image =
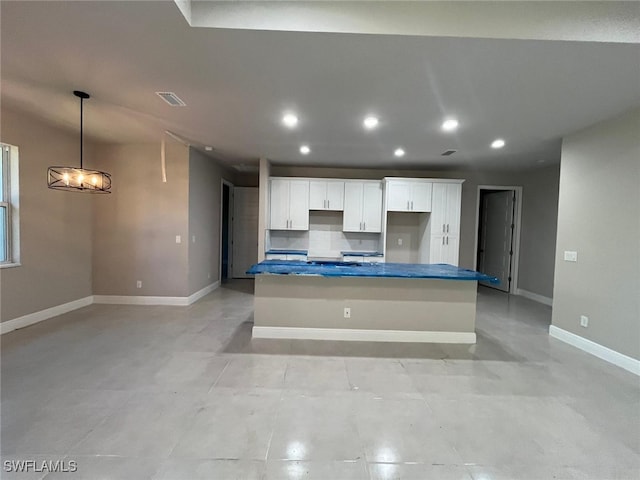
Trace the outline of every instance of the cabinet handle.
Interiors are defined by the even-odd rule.
[[[447,233],[449,233],[449,224],[447,224],[447,228],[446,229]]]
[[[446,245],[448,245],[449,244],[448,239],[448,235],[446,238]]]
[[[366,230],[366,222],[363,222],[363,230]]]
[[[445,238],[443,235],[442,240],[442,245],[446,244],[445,243]]]
[[[407,210],[410,210],[410,203],[411,202],[407,201]]]
[[[415,209],[414,208],[413,203],[415,202],[411,201],[411,210]]]
[[[445,229],[445,224],[443,224],[443,229],[442,230],[444,234],[446,230]]]
[[[330,208],[330,200],[327,200],[327,208]]]

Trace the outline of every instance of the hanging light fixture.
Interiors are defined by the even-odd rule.
[[[91,96],[83,91],[73,91],[74,95],[80,98],[80,167],[53,166],[48,168],[48,187],[52,189],[89,193],[111,193],[111,175],[107,173],[95,170],[91,170],[83,168],[83,101]]]

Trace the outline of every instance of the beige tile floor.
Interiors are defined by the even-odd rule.
[[[475,346],[328,342],[251,339],[252,281],[232,281],[190,307],[157,307],[94,305],[2,336],[1,479],[219,479],[367,479],[506,480],[529,479],[640,479],[640,380],[635,376],[549,337],[550,307],[481,287],[478,308],[478,342]],[[7,462],[22,460],[78,462],[76,473],[7,473]]]

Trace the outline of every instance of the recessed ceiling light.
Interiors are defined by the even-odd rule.
[[[212,151],[213,149],[213,147],[209,146],[205,146],[205,150],[208,151]]]
[[[458,121],[454,118],[449,118],[443,122],[442,127],[441,125],[442,130],[447,131],[455,131],[459,125]]]
[[[304,155],[306,155],[310,153],[311,152],[310,147],[306,145],[302,145],[300,148],[300,153]]]
[[[282,123],[289,128],[294,128],[296,127],[298,123],[298,119],[296,115],[292,113],[286,113],[282,118]]]
[[[394,152],[394,155],[397,157],[401,157],[405,155],[405,151],[401,148],[397,148]]]
[[[368,116],[364,118],[363,124],[365,128],[370,130],[373,129],[377,127],[379,123],[379,119],[377,117],[373,116]]]
[[[502,139],[496,139],[491,143],[491,147],[495,149],[497,149],[501,148],[505,146],[505,141]]]

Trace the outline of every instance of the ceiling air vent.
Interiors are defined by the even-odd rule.
[[[156,92],[156,94],[162,98],[165,102],[172,106],[186,106],[186,103],[179,98],[175,93],[171,92]]]
[[[455,151],[457,150],[447,150],[440,155],[443,156],[449,156],[457,152]]]

